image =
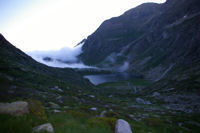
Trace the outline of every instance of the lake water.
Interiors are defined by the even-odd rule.
[[[108,82],[113,82],[127,80],[131,80],[129,79],[136,77],[127,73],[118,73],[116,74],[108,74],[92,75],[85,75],[84,78],[87,78],[92,84],[96,85]]]

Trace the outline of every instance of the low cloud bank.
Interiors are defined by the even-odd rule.
[[[27,52],[27,54],[33,58],[35,60],[43,64],[45,64],[49,66],[54,67],[67,68],[65,67],[74,68],[93,68],[85,65],[76,57],[82,53],[82,46],[84,45],[84,41],[77,46],[73,48],[66,47],[61,49],[57,51],[39,51]]]

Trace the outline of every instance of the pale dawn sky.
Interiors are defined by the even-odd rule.
[[[142,3],[147,2],[153,2],[162,3],[166,0],[0,0],[0,32],[14,45],[24,51],[45,50],[57,50],[64,47],[72,47],[74,46],[89,35],[94,32],[103,21],[112,17],[118,16],[122,14],[126,11]]]

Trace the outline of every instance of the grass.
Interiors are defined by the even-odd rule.
[[[95,116],[90,116],[90,114],[82,112],[74,111],[70,111],[66,113],[54,114],[49,114],[48,117],[49,122],[51,122],[55,128],[55,132],[58,133],[96,133],[113,133],[109,124],[113,121],[114,121],[114,118],[106,118],[102,119],[93,117]]]
[[[32,132],[32,128],[41,124],[49,122],[52,123],[56,133],[113,133],[116,120],[120,118],[127,120],[130,124],[134,132],[139,133],[145,133],[149,132],[154,133],[171,133],[180,131],[185,132],[199,133],[200,131],[199,126],[193,123],[200,123],[199,114],[193,116],[193,115],[184,114],[178,115],[176,111],[176,115],[166,114],[169,112],[153,111],[146,111],[145,109],[157,106],[160,110],[158,102],[154,105],[139,105],[134,101],[138,96],[146,100],[151,100],[138,94],[134,94],[132,88],[135,85],[139,91],[141,86],[145,87],[151,84],[151,82],[144,79],[136,79],[125,81],[106,83],[96,86],[95,88],[82,79],[72,69],[61,69],[51,68],[38,64],[30,59],[21,55],[22,53],[14,51],[6,51],[6,49],[0,49],[0,68],[0,87],[1,95],[5,98],[0,97],[0,101],[19,100],[23,100],[32,97],[39,100],[28,100],[29,104],[30,114],[18,117],[14,117],[9,115],[0,115],[0,132],[5,133],[27,133]],[[59,104],[62,111],[67,111],[64,113],[53,113],[52,109],[46,111],[42,105],[42,102],[47,107],[48,102],[51,101],[58,104],[57,97],[62,96],[63,103]],[[16,93],[8,96],[7,91],[12,86],[16,86]],[[63,93],[50,89],[55,86],[59,86],[63,91]],[[107,110],[105,117],[97,117],[103,110]],[[97,107],[99,111],[95,112],[90,110],[91,107]],[[161,57],[150,65],[154,65],[162,59]],[[144,118],[139,115],[148,114],[148,116]],[[90,72],[84,71],[80,74],[87,74]],[[199,77],[192,77],[192,80],[196,80]],[[95,98],[90,98],[89,95],[95,95]],[[65,110],[63,106],[69,106],[69,108]],[[137,117],[142,119],[138,120],[132,119]],[[133,114],[133,118],[130,118],[129,114]],[[182,127],[177,124],[182,122]],[[148,51],[153,54],[154,54],[154,51]],[[134,105],[137,107],[129,107]],[[31,89],[36,91],[31,92]],[[30,63],[30,66],[26,65]],[[113,111],[107,111],[112,109]],[[156,114],[159,117],[155,117]],[[108,96],[112,95],[112,97]]]
[[[151,81],[143,79],[134,79],[130,80],[124,81],[113,82],[109,82],[97,85],[97,87],[101,87],[101,88],[110,86],[108,87],[126,86],[129,85],[129,84],[135,86],[146,86],[152,83],[151,82]]]
[[[31,124],[27,122],[27,117],[25,116],[13,117],[13,116],[2,114],[4,115],[0,114],[0,129],[2,133],[31,133],[32,129],[32,128]]]

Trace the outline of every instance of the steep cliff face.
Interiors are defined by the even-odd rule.
[[[121,16],[105,21],[86,41],[85,45],[83,47],[83,53],[81,56],[82,60],[87,64],[93,64],[105,67],[110,67],[122,65],[125,61],[129,63],[129,72],[136,72],[144,74],[146,77],[157,81],[165,77],[171,72],[171,74],[174,70],[177,75],[183,67],[194,65],[199,69],[200,49],[200,0],[194,0],[189,1],[185,0],[167,0],[167,2],[163,4],[146,3],[126,12]]]

